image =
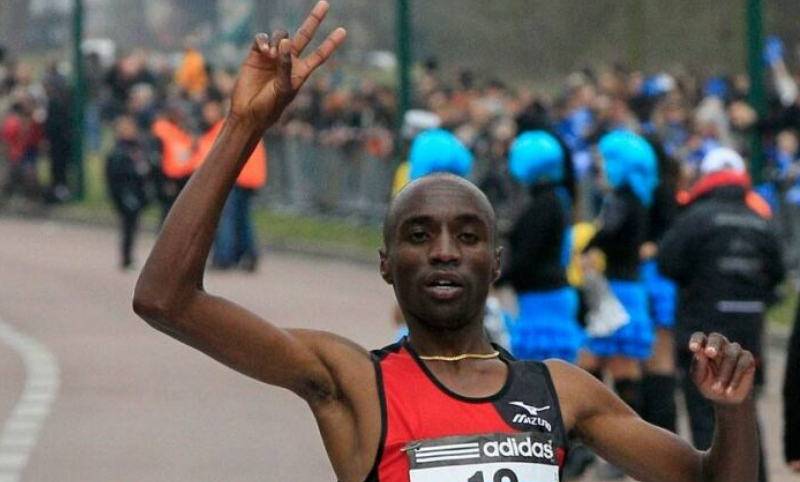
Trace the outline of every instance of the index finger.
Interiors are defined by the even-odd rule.
[[[694,332],[690,338],[689,345],[690,350],[694,353],[697,353],[704,348],[707,341],[707,337],[705,333],[701,332]]]
[[[324,19],[329,9],[329,4],[323,0],[316,4],[308,16],[298,30],[292,40],[292,44],[293,52],[296,56],[300,55],[312,39],[317,29]]]

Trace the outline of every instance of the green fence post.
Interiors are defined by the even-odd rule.
[[[72,113],[72,127],[73,137],[72,159],[74,169],[73,174],[75,181],[75,199],[79,201],[85,199],[84,150],[84,106],[86,94],[86,88],[83,57],[81,48],[83,36],[83,0],[74,0],[73,9],[73,58]]]
[[[748,71],[750,82],[750,89],[748,100],[761,119],[766,113],[766,101],[764,79],[763,38],[762,14],[763,10],[761,0],[746,0],[746,8],[747,54]],[[757,132],[753,132],[751,136],[750,149],[750,171],[754,184],[760,184],[763,176],[764,152],[761,135]]]
[[[412,42],[410,0],[397,0],[397,28],[398,96],[399,101],[396,131],[396,151],[398,156],[402,155],[402,127],[405,113],[410,108],[411,96],[411,85],[410,72],[412,60],[412,55],[411,48]]]

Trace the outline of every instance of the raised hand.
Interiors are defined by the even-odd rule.
[[[701,332],[695,332],[690,339],[689,348],[695,355],[691,374],[693,381],[704,396],[715,403],[724,404],[733,404],[740,403],[748,397],[753,385],[755,370],[755,359],[751,352],[745,350],[737,343],[731,343],[723,335],[716,333],[708,335]]]
[[[275,123],[314,70],[324,63],[346,38],[346,30],[340,27],[334,30],[315,51],[301,59],[303,52],[313,38],[317,29],[324,19],[329,9],[328,3],[323,0],[316,4],[293,38],[284,31],[275,31],[271,37],[264,33],[257,34],[251,48],[240,69],[232,95],[230,117],[248,122],[263,130]]]

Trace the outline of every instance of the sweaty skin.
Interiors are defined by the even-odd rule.
[[[133,301],[134,310],[153,327],[199,350],[238,371],[263,382],[291,390],[305,400],[314,414],[335,474],[341,482],[363,482],[374,463],[380,438],[381,421],[377,383],[369,352],[353,342],[328,332],[280,328],[226,299],[207,293],[203,287],[204,266],[223,206],[236,177],[265,130],[273,125],[311,74],[342,44],[347,32],[336,28],[311,55],[301,56],[328,10],[327,2],[318,3],[292,39],[284,32],[258,35],[239,71],[230,111],[215,146],[177,200],[140,275]],[[463,353],[488,353],[493,350],[482,330],[482,316],[488,289],[499,273],[500,253],[496,245],[493,212],[486,198],[469,182],[448,176],[435,176],[412,182],[394,202],[387,217],[385,246],[380,250],[380,275],[393,286],[410,331],[410,342],[420,355],[455,355]],[[547,362],[560,400],[567,429],[607,459],[644,482],[698,481],[752,482],[756,478],[757,457],[752,386],[754,367],[752,355],[720,336],[697,334],[690,344],[698,359],[693,379],[703,393],[717,404],[718,430],[710,452],[700,453],[676,436],[645,423],[602,384],[576,367],[556,361]],[[426,365],[441,382],[454,392],[473,397],[496,393],[509,375],[506,365],[499,360],[468,360],[455,363],[429,361]]]

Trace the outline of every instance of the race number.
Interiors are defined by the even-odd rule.
[[[413,442],[407,445],[405,450],[409,458],[410,482],[559,482],[559,467],[551,435],[541,433],[519,433],[517,434],[486,434],[470,436],[459,436]]]

